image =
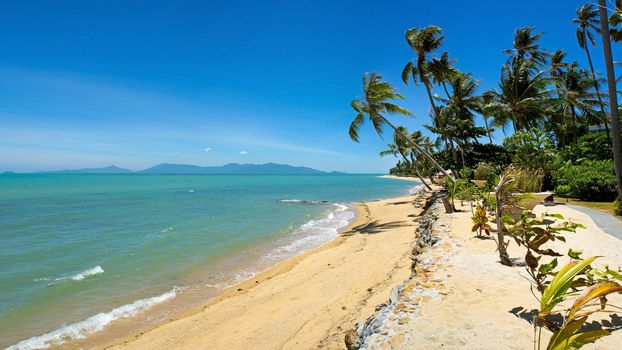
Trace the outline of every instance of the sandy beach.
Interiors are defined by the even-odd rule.
[[[433,348],[522,349],[531,348],[533,329],[529,320],[538,303],[530,291],[523,267],[506,267],[499,264],[493,240],[475,238],[471,231],[470,210],[465,206],[457,213],[446,215],[438,205],[434,214],[438,216],[432,231],[439,242],[421,252],[416,273],[412,275],[410,255],[417,238],[414,232],[417,226],[414,218],[423,210],[413,205],[414,195],[360,204],[358,219],[336,239],[321,247],[304,253],[231,288],[202,307],[175,317],[146,331],[110,345],[105,349],[315,349],[345,349],[344,336],[356,324],[377,313],[377,305],[386,304],[397,285],[401,290],[398,300],[391,301],[394,307],[362,349],[429,349]],[[622,241],[602,231],[589,216],[569,207],[559,205],[547,208],[539,206],[533,211],[538,214],[545,212],[563,214],[566,219],[587,226],[574,234],[567,234],[567,243],[557,242],[555,247],[564,252],[569,247],[584,249],[584,256],[601,255],[600,264],[616,268],[622,264]],[[622,332],[616,332],[586,349],[613,349],[622,339]],[[513,242],[508,249],[512,257],[520,258],[523,253]],[[620,305],[620,295],[609,298],[615,305]]]
[[[278,349],[343,348],[344,332],[357,321],[365,318],[374,311],[375,306],[385,301],[391,289],[410,275],[410,248],[415,240],[413,215],[421,211],[413,206],[414,195],[360,204],[358,220],[337,238],[320,248],[304,253],[227,290],[203,307],[176,317],[147,331],[107,347],[107,349],[169,349],[173,347],[188,349]]]

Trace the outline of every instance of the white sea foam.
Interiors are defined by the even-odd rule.
[[[303,204],[331,204],[330,202],[323,200],[318,201],[316,200],[310,200],[290,199],[280,199],[282,200],[277,200],[274,202],[280,203],[284,203]]]
[[[109,324],[115,320],[129,317],[146,310],[157,304],[161,303],[175,297],[178,289],[176,288],[166,293],[153,297],[138,300],[111,310],[112,311],[100,313],[80,322],[64,326],[48,333],[27,339],[9,347],[5,350],[25,350],[44,349],[54,345],[58,345],[64,342],[72,340],[83,339],[88,335],[102,330]]]
[[[338,235],[338,230],[348,225],[355,215],[354,211],[348,206],[343,204],[335,203],[331,205],[335,208],[327,214],[325,218],[311,220],[294,229],[288,237],[292,240],[282,246],[275,248],[268,254],[268,258],[275,260],[279,260],[289,257],[298,252],[317,247],[329,241]]]
[[[104,273],[104,271],[102,267],[98,265],[94,267],[83,271],[71,277],[72,280],[76,281],[80,281],[85,279],[86,277],[99,274]]]

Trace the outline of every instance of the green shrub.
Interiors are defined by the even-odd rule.
[[[614,213],[619,216],[622,215],[622,207],[621,203],[617,197],[613,204]]]
[[[511,156],[504,147],[494,144],[487,144],[475,143],[473,144],[465,145],[464,153],[465,165],[467,167],[474,168],[480,163],[493,164],[503,169],[510,165],[511,161]],[[434,152],[434,156],[441,166],[447,169],[459,169],[463,167],[462,158],[459,151],[458,154],[458,162],[455,161],[451,152],[446,149]]]
[[[512,164],[522,169],[535,170],[543,170],[545,174],[549,173],[553,167],[553,162],[555,155],[555,151],[554,146],[549,136],[539,129],[532,129],[531,131],[517,132],[511,136],[506,138],[503,143],[506,149],[512,156]]]
[[[516,187],[519,191],[524,193],[535,192],[540,192],[542,188],[544,177],[544,170],[538,170],[516,169],[514,176]]]
[[[575,165],[568,162],[554,172],[554,179],[555,187],[564,186],[569,186],[568,194],[583,200],[594,201],[612,201],[616,195],[616,180],[613,168],[613,161],[605,160],[587,160]]]
[[[486,163],[479,163],[475,169],[473,175],[475,180],[487,180],[496,175],[496,171],[495,170],[490,164]]]
[[[612,160],[612,152],[611,145],[605,133],[592,133],[581,136],[578,140],[577,144],[573,144],[560,149],[558,158],[563,162],[571,161],[573,164],[581,162],[585,160]]]
[[[460,178],[468,180],[472,178],[473,174],[473,170],[470,168],[467,167],[460,169],[459,173],[460,177]]]
[[[611,145],[605,133],[592,133],[581,136],[578,141],[579,147],[581,149],[582,155],[585,158],[593,160],[611,160],[613,156]]]

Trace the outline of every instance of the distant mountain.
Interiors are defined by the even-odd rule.
[[[283,164],[272,163],[258,164],[244,164],[232,163],[221,166],[216,166],[204,167],[195,165],[181,164],[162,163],[146,169],[135,172],[131,170],[113,166],[98,168],[69,169],[53,171],[39,171],[36,173],[71,174],[129,174],[133,173],[142,174],[221,174],[264,174],[277,175],[304,174],[308,175],[319,174],[344,174],[337,171],[327,172],[300,166],[299,167]]]
[[[193,165],[177,164],[163,163],[141,171],[138,173],[155,174],[274,174],[329,174],[326,172],[306,167],[297,167],[289,165],[272,163],[260,164],[244,164],[232,163],[221,166],[208,167],[204,167]]]
[[[94,168],[72,169],[74,170],[69,169],[54,171],[40,171],[40,173],[45,173],[68,174],[124,174],[133,173],[133,170],[126,169],[111,165],[111,166],[99,168]]]

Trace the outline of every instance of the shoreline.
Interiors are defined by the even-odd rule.
[[[377,215],[373,215],[370,206],[376,207],[391,202],[395,202],[407,207],[408,215],[415,211],[410,205],[410,201],[416,197],[412,195],[404,196],[372,201],[356,203],[356,215],[350,224],[340,229],[336,237],[320,246],[304,251],[236,284],[226,288],[217,295],[203,304],[181,313],[174,315],[143,330],[141,332],[107,342],[102,345],[95,345],[96,348],[104,349],[135,348],[158,348],[158,345],[142,346],[135,343],[148,337],[152,339],[161,338],[160,333],[169,332],[169,327],[177,328],[176,322],[190,322],[191,319],[201,317],[203,313],[210,312],[210,309],[234,304],[236,300],[258,293],[257,289],[264,288],[276,279],[287,279],[287,274],[292,274],[293,270],[322,254],[342,247],[348,242],[364,235],[361,233],[357,235],[357,229],[369,226],[372,221],[381,218]],[[374,297],[384,297],[387,293],[374,293]],[[414,239],[414,227],[408,234]],[[278,300],[272,300],[272,304],[278,303]],[[234,333],[237,329],[229,329]],[[176,331],[171,335],[175,336]],[[366,295],[366,299],[371,297]]]
[[[189,296],[181,294],[185,289],[176,287],[162,294],[146,296],[142,298],[114,308],[69,325],[70,327],[87,321],[102,314],[107,314],[119,309],[148,300],[157,299],[167,296],[161,303],[157,303],[135,314],[114,319],[111,324],[105,325],[101,330],[57,343],[48,344],[45,348],[58,349],[65,349],[82,348],[93,349],[108,348],[127,339],[131,339],[137,334],[142,334],[158,327],[162,324],[193,315],[209,306],[239,294],[242,290],[246,291],[278,275],[285,273],[295,266],[299,261],[312,254],[323,249],[341,244],[346,237],[344,233],[351,231],[354,227],[366,224],[369,220],[369,213],[365,202],[349,202],[348,206],[354,215],[346,226],[337,229],[336,235],[329,240],[313,248],[301,250],[294,255],[279,261],[227,286],[198,303],[185,303],[176,298]],[[49,332],[28,338],[8,346],[8,348],[29,349],[29,345],[16,346],[23,342],[56,333],[68,325],[64,325]],[[156,309],[164,309],[165,317],[159,317],[160,321],[144,321],[157,316]],[[133,322],[146,323],[136,328]],[[124,328],[135,328],[127,331],[120,330]],[[170,304],[176,302],[180,304]],[[181,306],[183,303],[186,307]]]
[[[173,298],[168,298],[133,315],[116,318],[111,324],[104,325],[103,329],[93,330],[83,336],[72,339],[67,339],[59,343],[47,343],[53,348],[61,349],[77,347],[90,348],[108,348],[158,328],[165,324],[194,315],[211,306],[251,290],[255,287],[275,277],[286,273],[306,258],[321,251],[339,246],[344,242],[355,227],[367,225],[370,221],[371,217],[367,202],[349,202],[350,210],[354,215],[346,226],[339,228],[334,237],[318,246],[297,253],[260,270],[252,275],[225,287],[213,294],[204,294],[199,299],[191,286],[189,290],[190,294],[185,293],[186,288],[176,288],[164,294],[173,294]],[[113,312],[120,308],[124,308],[128,305],[123,305],[102,313],[82,321],[67,326],[77,332],[80,326],[92,318]],[[58,332],[60,328],[47,333],[24,340],[25,341],[47,336],[51,333],[58,333],[53,337],[65,337]],[[136,302],[153,299],[160,298],[160,294],[156,296],[148,296]],[[393,176],[389,178],[410,181],[417,181],[413,179]],[[393,198],[373,200],[370,202],[386,201],[403,197],[393,197]],[[410,196],[413,192],[414,186],[410,191]],[[20,341],[12,346],[19,345]]]
[[[200,305],[188,310],[175,315],[146,328],[137,334],[129,335],[95,348],[102,349],[111,349],[134,339],[140,335],[153,331],[169,323],[195,315],[215,304],[225,301],[230,298],[249,292],[258,285],[275,277],[286,273],[296,266],[300,261],[311,255],[323,250],[340,244],[347,239],[346,233],[350,232],[354,228],[369,223],[370,218],[368,209],[365,202],[355,202],[355,216],[350,224],[338,230],[337,236],[320,246],[303,251],[268,268],[225,288],[217,295]]]

